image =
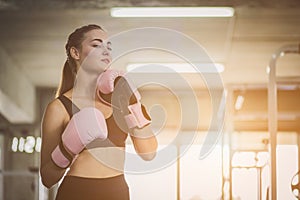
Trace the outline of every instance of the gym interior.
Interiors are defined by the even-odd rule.
[[[158,143],[158,151],[154,160],[145,162],[139,160],[140,165],[153,166],[140,171],[134,171],[129,164],[125,174],[130,190],[130,199],[135,200],[221,200],[285,200],[300,199],[300,158],[300,2],[296,0],[276,1],[259,0],[247,1],[219,0],[189,0],[133,1],[109,0],[69,1],[0,0],[0,196],[0,200],[54,200],[59,183],[49,189],[43,186],[39,172],[41,144],[41,122],[46,106],[54,99],[66,57],[64,49],[68,34],[77,27],[87,24],[97,24],[105,28],[114,41],[113,46],[114,61],[110,67],[123,70],[133,75],[137,80],[143,103],[148,107],[152,120],[152,127],[156,134]],[[227,8],[231,12],[223,16],[206,15],[192,15],[192,10],[182,15],[165,16],[168,12],[162,11],[146,16],[149,12],[143,11],[135,15],[127,16],[112,12],[118,8],[168,8]],[[126,142],[126,153],[134,154],[132,143],[129,138]],[[127,52],[119,55],[118,47]]]

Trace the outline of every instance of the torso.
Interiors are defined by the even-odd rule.
[[[67,175],[83,177],[94,178],[104,178],[116,176],[122,174],[124,169],[125,151],[125,141],[128,135],[119,131],[114,122],[112,114],[113,113],[112,108],[96,100],[95,105],[96,108],[101,111],[106,119],[108,130],[108,139],[101,141],[97,141],[93,142],[89,145],[79,154],[71,166],[68,172],[67,171]],[[70,119],[69,114],[65,111],[66,115],[64,122],[64,128],[68,123]],[[68,92],[63,95],[70,99],[71,99],[72,93]]]

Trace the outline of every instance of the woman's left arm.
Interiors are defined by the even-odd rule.
[[[152,160],[155,156],[156,154],[157,146],[158,146],[156,137],[153,132],[151,128],[151,124],[148,125],[142,128],[134,128],[131,132],[131,139],[132,139],[135,150],[140,157],[144,160],[148,161]]]
[[[107,70],[98,76],[97,85],[97,94],[103,101],[102,94],[104,98],[105,94],[111,95],[113,93],[116,95],[114,100],[118,99],[118,101],[113,101],[111,96],[109,101],[117,108],[121,108],[118,116],[122,118],[124,117],[128,127],[124,128],[124,130],[129,130],[134,146],[135,150],[142,159],[147,160],[151,160],[155,157],[157,148],[157,141],[155,136],[150,126],[151,125],[151,121],[150,117],[147,113],[146,109],[140,102],[141,97],[137,89],[134,85],[128,82],[129,79],[123,76],[123,72],[116,70]]]

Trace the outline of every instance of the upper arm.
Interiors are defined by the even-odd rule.
[[[53,185],[53,176],[56,176],[58,180],[65,171],[64,169],[58,169],[53,163],[51,159],[51,154],[52,152],[58,144],[61,138],[61,135],[64,129],[66,122],[66,113],[61,103],[57,99],[49,103],[47,106],[43,116],[41,130],[42,145],[41,148],[41,164],[40,166],[41,170],[41,174],[44,185]]]
[[[55,100],[49,104],[48,105],[45,111],[42,121],[42,137],[41,158],[41,162],[42,160],[41,166],[43,166],[43,164],[51,159],[51,153],[57,145],[59,143],[61,134],[64,128],[65,119],[65,115],[64,111],[61,107],[60,103],[56,100]]]

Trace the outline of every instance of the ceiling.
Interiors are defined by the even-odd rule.
[[[0,8],[3,10],[20,10],[55,9],[53,10],[62,9],[77,9],[110,8],[116,6],[220,6],[247,7],[254,7],[277,8],[293,8],[299,6],[299,0],[287,0],[283,1],[279,0],[270,1],[266,0],[250,0],[246,1],[230,0],[188,0],[183,1],[181,0],[152,0],[148,1],[142,0],[143,1],[133,0],[74,0],[12,0],[0,0]]]
[[[183,1],[173,1],[169,0],[159,1],[116,1],[94,0],[87,1],[69,0],[57,1],[39,0],[19,0],[7,1],[1,0],[0,5],[0,47],[28,79],[37,87],[56,87],[60,79],[61,68],[66,58],[64,51],[64,46],[67,36],[76,28],[85,24],[94,23],[101,25],[113,36],[127,30],[145,27],[160,27],[178,31],[193,39],[205,49],[210,57],[216,62],[224,64],[226,70],[220,74],[225,85],[235,84],[250,85],[257,84],[266,85],[268,78],[266,68],[273,52],[285,44],[300,44],[300,2],[296,0],[278,1],[257,0],[253,1],[197,1],[193,0]],[[236,14],[231,18],[114,18],[109,15],[109,8],[116,6],[205,6],[233,6]],[[125,67],[128,62],[177,62],[175,57],[156,51],[150,52],[140,50],[121,58],[117,66]],[[280,61],[280,73],[291,74],[300,73],[300,56],[291,56]],[[190,74],[184,76],[196,87],[201,86],[200,82]],[[143,36],[152,40],[156,40],[158,36]],[[114,45],[114,49],[119,48]]]

